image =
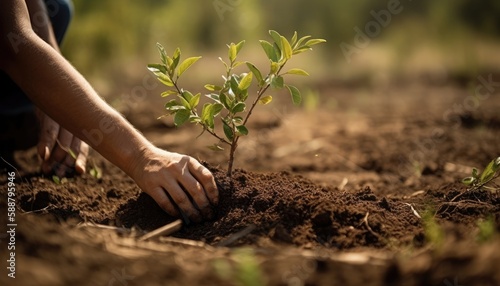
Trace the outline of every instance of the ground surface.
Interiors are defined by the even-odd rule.
[[[500,285],[500,198],[497,192],[469,191],[458,182],[475,167],[482,168],[492,159],[500,155],[500,86],[480,88],[481,98],[470,97],[482,83],[480,79],[431,81],[423,78],[373,84],[364,82],[318,84],[315,88],[320,100],[310,94],[306,99],[308,108],[296,108],[279,99],[257,112],[249,127],[252,136],[241,140],[232,189],[225,175],[225,154],[212,152],[203,147],[213,139],[206,137],[193,141],[199,130],[191,127],[176,129],[167,121],[156,121],[162,99],[151,96],[151,106],[143,103],[125,112],[127,118],[158,146],[188,154],[207,162],[216,176],[221,196],[215,220],[186,226],[172,236],[153,241],[138,241],[137,237],[175,220],[166,214],[125,175],[97,154],[93,155],[92,163],[102,169],[102,179],[96,179],[90,175],[64,180],[60,185],[38,173],[38,159],[33,149],[15,154],[18,209],[16,241],[17,270],[15,284],[5,276],[5,235],[1,237],[2,269],[0,285],[360,285]],[[479,225],[489,224],[497,233],[483,242]],[[7,169],[3,169],[0,179],[2,198],[6,197]],[[103,229],[96,224],[117,227]],[[2,210],[7,208],[1,199]]]

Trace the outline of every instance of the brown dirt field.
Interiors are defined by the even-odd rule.
[[[166,214],[121,171],[94,152],[91,163],[102,169],[103,178],[97,179],[89,175],[65,179],[60,185],[39,173],[39,160],[34,149],[16,152],[12,163],[17,166],[16,280],[6,277],[7,236],[0,236],[2,267],[0,285],[405,285],[500,285],[500,198],[498,193],[483,190],[469,191],[459,182],[475,167],[481,168],[500,155],[500,88],[494,86],[488,96],[474,99],[470,96],[481,82],[477,80],[433,82],[424,78],[386,83],[322,83],[315,86],[319,99],[317,104],[309,100],[309,109],[290,106],[287,98],[279,99],[257,111],[249,126],[250,136],[241,140],[232,186],[225,175],[226,154],[213,152],[203,147],[212,139],[207,135],[193,141],[199,130],[194,127],[173,128],[170,122],[155,119],[161,112],[162,99],[154,95],[125,113],[128,119],[159,147],[191,155],[204,161],[216,176],[220,194],[215,220],[186,225],[172,236],[150,241],[139,241],[137,237],[175,220]],[[5,235],[6,221],[7,172],[12,168],[4,164],[0,173],[1,233]],[[496,233],[484,241],[480,241],[480,222],[488,221]]]

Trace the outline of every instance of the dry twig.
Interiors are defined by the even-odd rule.
[[[144,235],[140,238],[139,237],[139,241],[142,241],[154,238],[161,236],[167,236],[172,234],[180,230],[182,226],[182,220],[178,219],[178,220],[159,228]]]

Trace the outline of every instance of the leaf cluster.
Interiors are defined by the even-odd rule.
[[[485,186],[499,176],[500,164],[500,156],[490,162],[482,172],[480,175],[477,168],[473,168],[472,171],[471,176],[467,177],[462,180],[462,183],[469,186],[473,189],[478,189],[485,188],[493,190],[496,188]]]
[[[269,31],[272,41],[261,40],[260,44],[269,61],[269,70],[266,75],[253,63],[246,61],[238,61],[238,56],[246,41],[227,45],[228,49],[227,60],[219,59],[225,68],[222,84],[204,84],[209,101],[200,107],[201,93],[194,94],[189,91],[179,87],[178,80],[191,65],[198,61],[202,57],[192,57],[180,62],[181,52],[178,47],[170,58],[161,44],[157,44],[161,62],[156,64],[149,64],[148,69],[156,76],[159,81],[169,88],[160,95],[163,97],[176,96],[164,105],[168,115],[174,115],[174,125],[179,126],[187,122],[198,124],[203,127],[203,132],[208,132],[218,139],[218,143],[208,147],[214,150],[224,150],[223,145],[231,146],[229,174],[239,137],[248,135],[246,124],[253,110],[257,104],[267,105],[274,98],[266,93],[270,89],[278,89],[287,88],[291,96],[292,102],[297,105],[301,103],[301,94],[297,87],[285,84],[284,75],[294,75],[309,76],[307,72],[298,68],[294,68],[282,73],[283,68],[293,56],[312,49],[312,46],[326,42],[322,39],[312,39],[310,35],[299,38],[296,31],[289,40],[274,30]],[[251,87],[255,81],[257,90],[255,98],[249,103],[248,101]],[[219,135],[216,130],[216,124],[219,120],[222,127],[223,135]],[[247,67],[243,72],[235,72],[235,69],[240,66]]]

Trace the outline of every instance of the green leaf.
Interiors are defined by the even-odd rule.
[[[279,89],[284,87],[284,78],[281,76],[274,76],[270,84],[272,88]]]
[[[277,54],[276,53],[272,44],[264,40],[260,40],[260,43],[267,56],[269,60],[273,62],[277,62],[278,60]]]
[[[310,39],[312,40],[308,40],[305,44],[305,46],[310,46],[308,47],[322,43],[324,43],[327,41],[323,39]]]
[[[201,121],[211,130],[215,129],[214,128],[214,116],[212,116],[212,113],[213,105],[209,103],[205,103],[202,109]]]
[[[238,79],[236,75],[232,75],[229,81],[231,90],[232,90],[235,95],[240,92]]]
[[[191,109],[195,109],[199,103],[201,95],[201,93],[197,93],[199,94],[194,95],[189,102],[189,104],[191,108]]]
[[[476,178],[472,177],[467,177],[463,179],[462,178],[462,183],[467,186],[469,186],[473,185],[476,180]]]
[[[92,167],[89,171],[89,174],[96,179],[100,179],[102,176],[102,171],[97,167],[96,166]]]
[[[72,149],[68,148],[68,152],[71,157],[76,160],[77,159],[77,155],[76,154]]]
[[[174,85],[171,79],[166,75],[162,73],[159,73],[155,75],[157,75],[157,79],[163,84],[168,87],[173,87]]]
[[[223,149],[220,145],[215,144],[207,146],[210,150],[215,151],[224,151],[224,147]]]
[[[296,44],[298,36],[297,31],[294,31],[294,33],[291,40],[291,45],[294,46]]]
[[[180,77],[187,69],[201,58],[202,57],[191,57],[186,59],[180,64],[178,72],[178,77]]]
[[[244,45],[245,44],[245,40],[240,41],[237,45],[236,43],[236,54],[238,55],[240,51]]]
[[[259,103],[265,105],[270,104],[268,103],[272,102],[272,98],[273,100],[272,96],[266,96],[262,97],[260,100],[259,98]]]
[[[479,177],[478,174],[478,169],[476,168],[472,168],[472,176],[473,178],[477,178]]]
[[[282,50],[282,45],[281,47],[282,42],[281,37],[282,37],[277,31],[273,30],[269,30],[269,33],[271,37],[272,37],[274,42],[278,45],[279,49]]]
[[[255,76],[259,84],[259,86],[262,86],[264,84],[263,77],[260,71],[256,66],[249,62],[246,62],[246,64],[249,69]]]
[[[494,160],[493,169],[495,172],[499,170],[500,168],[500,157],[499,157]]]
[[[281,64],[285,63],[284,62],[284,57],[282,55],[282,50],[278,44],[274,43],[273,46],[274,53],[276,54],[276,58],[278,59],[277,62]]]
[[[173,99],[171,100],[165,104],[165,109],[169,111],[176,111],[181,109],[185,109],[186,108],[175,99]]]
[[[173,71],[175,70],[179,62],[181,54],[180,48],[177,48],[174,52],[172,60],[172,63],[170,65],[170,70]]]
[[[229,72],[229,67],[227,63],[220,57],[219,58],[219,59],[224,65],[226,69],[226,72]]]
[[[308,46],[302,46],[298,48],[293,51],[293,55],[299,54],[306,51],[312,50],[312,48]]]
[[[299,39],[293,46],[293,48],[294,50],[301,45],[302,45],[303,42],[311,37],[310,35],[306,35],[308,36],[304,36]]]
[[[229,110],[231,109],[232,101],[227,94],[223,93],[221,93],[220,96],[220,100],[224,107]]]
[[[222,119],[223,125],[223,130],[226,137],[229,141],[233,141],[234,137],[233,131],[231,127]]]
[[[188,101],[183,97],[181,95],[177,95],[177,98],[181,99],[180,100],[180,105],[184,107],[183,109],[186,109],[191,110],[191,106],[189,105],[189,101]]]
[[[166,74],[167,73],[167,69],[166,65],[162,64],[148,64],[147,69],[156,74],[157,73],[162,73]]]
[[[245,63],[245,62],[238,61],[234,63],[233,64],[233,68],[235,68]]]
[[[228,55],[228,57],[231,63],[233,63],[235,60],[237,56],[237,48],[235,44],[233,43],[232,42],[229,46]]]
[[[222,87],[220,86],[215,85],[211,84],[207,84],[203,87],[206,87],[204,88],[210,91],[218,91],[222,90]]]
[[[218,103],[220,103],[220,98],[219,94],[211,93],[212,94],[207,94],[206,96],[211,99]]]
[[[232,121],[236,124],[238,124],[238,125],[243,123],[243,118],[240,116],[235,116]]]
[[[280,65],[276,62],[271,62],[270,74],[275,74],[279,71]]]
[[[167,64],[166,60],[167,56],[167,54],[164,48],[160,43],[156,43],[157,48],[159,52],[162,63],[165,65]]]
[[[291,69],[284,74],[287,74],[294,75],[309,76],[309,74],[305,71],[301,69],[297,68],[292,68],[294,69]]]
[[[283,53],[282,54],[285,59],[288,60],[291,58],[293,53],[292,48],[290,44],[286,38],[282,36],[281,37],[281,44]]]
[[[223,105],[218,103],[214,103],[216,104],[213,104],[211,111],[211,116],[214,117],[218,115],[222,110],[223,109]]]
[[[166,91],[165,91],[161,93],[161,97],[166,97],[173,94],[177,94],[177,91],[172,90],[168,90]]]
[[[201,118],[198,116],[191,114],[189,118],[190,123],[202,123]]]
[[[173,59],[171,57],[167,56],[167,67],[168,75],[169,73],[170,77],[173,77],[174,71],[175,70],[171,68],[173,64]]]
[[[233,110],[231,110],[233,114],[235,114],[239,112],[243,112],[245,110],[246,106],[247,105],[243,102],[239,102],[231,109]]]
[[[181,93],[183,94],[181,94],[184,99],[188,102],[193,98],[193,94],[187,90],[186,90]]]
[[[243,77],[239,83],[238,88],[240,90],[247,90],[250,86],[252,82],[253,76],[252,72],[249,72]]]
[[[181,109],[176,112],[174,118],[174,125],[178,127],[179,126],[185,123],[190,117],[191,113],[190,111],[185,109]]]
[[[240,135],[248,135],[248,129],[243,125],[238,125],[240,126],[236,126],[237,133]]]
[[[59,185],[60,183],[61,185],[61,181],[60,179],[57,175],[53,175],[52,178],[53,182]]]
[[[483,171],[480,177],[480,183],[485,183],[492,179],[494,177],[495,173],[495,172],[493,169],[494,163],[495,165],[495,160],[492,160]]]
[[[301,96],[300,92],[295,86],[287,85],[286,86],[290,93],[292,98],[292,102],[296,105],[299,105],[301,102]]]

